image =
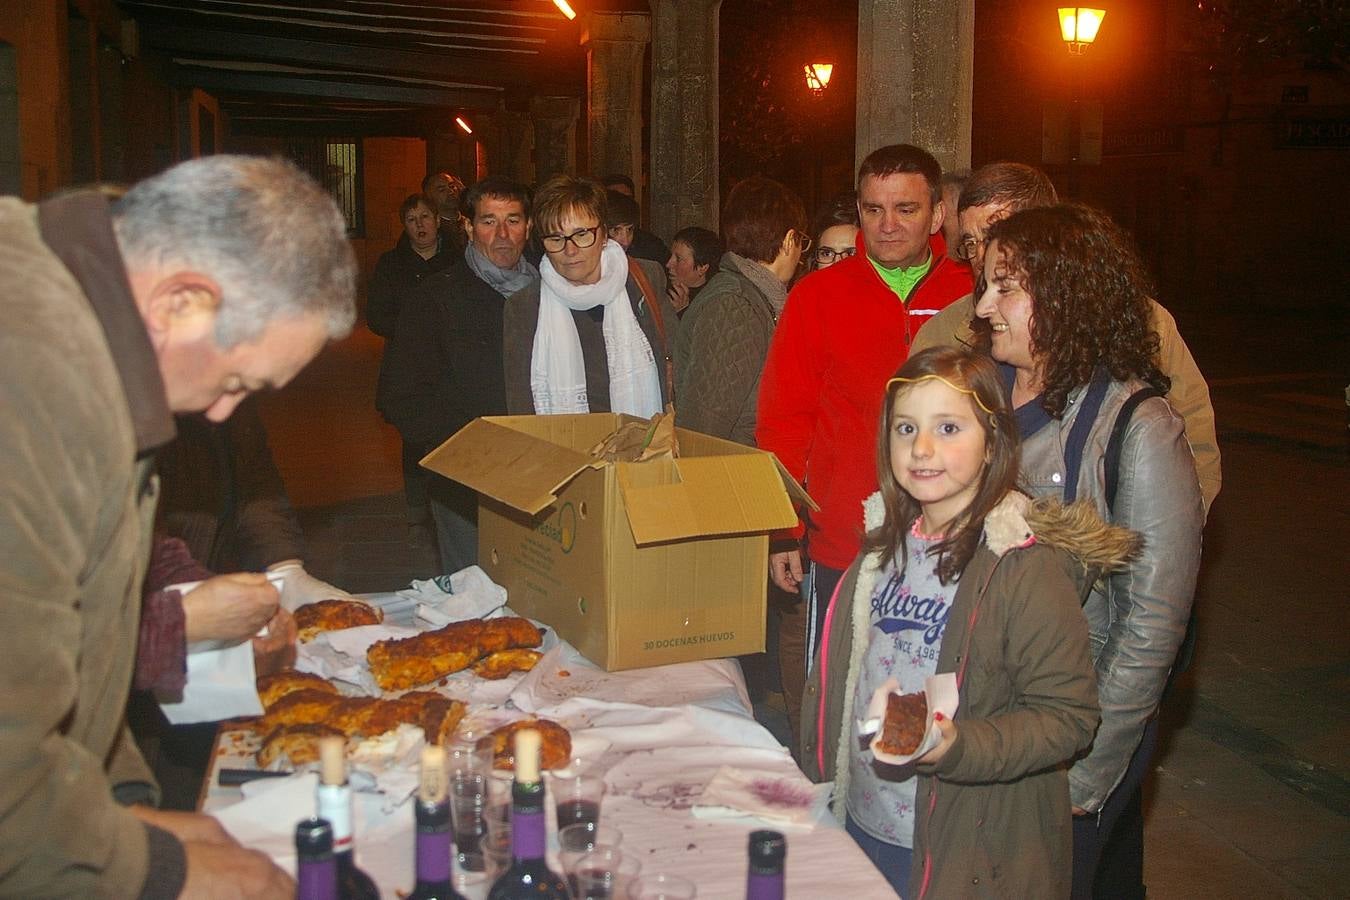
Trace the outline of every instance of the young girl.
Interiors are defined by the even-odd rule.
[[[835,592],[803,711],[803,758],[809,774],[836,782],[836,812],[869,856],[905,898],[977,896],[1068,897],[1070,884],[1071,818],[1064,764],[1089,745],[1099,718],[1081,595],[1089,585],[1088,571],[1119,566],[1137,549],[1133,534],[1105,526],[1089,508],[1036,505],[1013,489],[1018,467],[1016,430],[993,362],[962,349],[936,348],[914,355],[888,384],[878,445],[879,492],[865,502],[865,546]],[[895,767],[877,763],[856,730],[874,690],[893,676],[904,694],[921,690],[929,674],[955,672],[961,699],[954,721],[939,720],[942,742],[909,766]]]

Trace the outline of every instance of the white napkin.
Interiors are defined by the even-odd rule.
[[[285,778],[265,779],[242,785],[245,799],[214,814],[226,831],[243,845],[265,853],[285,869],[295,872],[294,833],[296,822],[316,814],[317,773],[308,772]],[[413,817],[407,806],[385,810],[385,798],[378,794],[353,791],[353,829],[356,836],[358,861],[390,896],[396,888],[408,889],[412,882],[411,828]]]
[[[510,698],[516,708],[546,716],[577,700],[590,701],[595,704],[620,704],[670,708],[693,705],[749,717],[751,709],[734,662],[729,660],[711,660],[609,673],[590,662],[568,643],[560,640],[554,650],[546,636],[544,647],[548,652],[519,683]]]
[[[263,709],[257,692],[252,643],[247,641],[236,645],[219,649],[189,650],[187,657],[187,679],[180,701],[159,696],[162,710],[171,724],[187,724],[263,714]]]
[[[507,593],[505,588],[493,582],[481,568],[473,565],[448,576],[413,582],[409,588],[398,592],[398,596],[412,600],[417,604],[417,617],[436,627],[442,627],[456,621],[488,617],[493,614],[501,615],[507,602]]]
[[[693,816],[700,818],[729,818],[750,817],[778,825],[814,827],[817,803],[823,793],[800,773],[780,773],[747,771],[729,766],[719,768],[692,809]]]
[[[877,688],[869,702],[866,719],[858,722],[859,734],[865,736],[873,733],[870,749],[877,760],[894,765],[904,765],[928,752],[941,741],[941,732],[934,720],[934,713],[940,711],[950,721],[954,719],[959,703],[959,693],[954,672],[926,677],[925,682],[925,691],[928,709],[928,720],[925,735],[914,753],[906,755],[896,755],[887,753],[877,748],[889,694],[900,691],[898,681],[892,677]]]
[[[296,669],[359,687],[364,694],[379,696],[381,692],[371,675],[366,657],[367,649],[378,640],[407,638],[419,634],[419,629],[380,624],[320,633],[314,640],[298,645]]]

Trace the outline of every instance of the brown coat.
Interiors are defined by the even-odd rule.
[[[1068,897],[1071,877],[1071,812],[1065,764],[1089,745],[1099,717],[1086,623],[1078,604],[1090,581],[1084,565],[1117,565],[1138,546],[1128,532],[1103,525],[1086,503],[1063,510],[1025,509],[1022,495],[1009,495],[986,519],[984,541],[961,576],[937,659],[937,673],[962,672],[957,739],[937,766],[919,766],[910,896],[918,897],[926,866],[931,870],[926,897]],[[868,626],[867,612],[880,560],[864,553],[843,578],[802,705],[802,759],[805,772],[816,781],[835,780],[836,814],[843,818],[850,757],[840,749],[854,734],[850,713]],[[872,529],[881,522],[879,495],[866,504],[866,525]],[[1034,531],[1037,542],[1025,547],[1022,540]]]
[[[151,855],[176,851],[181,873],[182,849],[159,830],[146,827],[113,798],[154,800],[153,780],[129,735],[124,716],[136,650],[140,597],[157,484],[150,474],[148,451],[172,438],[173,428],[155,358],[122,270],[102,200],[91,194],[44,203],[40,233],[38,209],[13,199],[0,199],[0,301],[6,326],[0,334],[0,478],[0,685],[0,896],[136,897],[152,868],[164,868]]]
[[[507,410],[510,415],[535,415],[533,396],[530,387],[530,369],[540,298],[540,284],[536,282],[507,299],[504,310],[503,347]],[[602,320],[592,317],[589,311],[572,311],[585,363],[587,393],[590,413],[610,412],[609,377]],[[660,340],[655,323],[636,281],[630,274],[626,288],[636,318],[653,351],[657,363],[663,403],[670,403],[662,368],[668,345]],[[666,274],[660,266],[645,260],[634,260],[642,267],[652,284],[660,304],[667,341],[672,339],[678,319],[666,293]]]

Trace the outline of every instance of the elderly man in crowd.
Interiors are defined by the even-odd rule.
[[[355,265],[340,211],[315,182],[283,162],[221,155],[183,163],[132,188],[115,204],[92,192],[64,195],[35,206],[0,199],[0,299],[6,323],[0,345],[0,564],[4,585],[0,626],[0,893],[9,896],[290,896],[294,885],[263,855],[240,847],[208,816],[154,811],[155,786],[125,727],[124,712],[135,658],[141,589],[158,482],[150,474],[152,450],[174,437],[172,413],[200,411],[220,422],[250,393],[284,385],[332,339],[347,335],[354,319]]]
[[[399,430],[409,451],[419,458],[478,416],[507,414],[503,358],[503,310],[506,297],[538,281],[539,273],[522,255],[530,229],[529,193],[523,185],[490,176],[467,190],[461,207],[470,221],[471,240],[458,263],[425,279],[407,302],[386,353],[377,406],[388,421]],[[462,485],[429,473],[431,506],[444,573],[452,573],[477,562],[476,494]]]

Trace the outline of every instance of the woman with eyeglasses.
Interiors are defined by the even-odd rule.
[[[551,414],[613,412],[649,417],[661,411],[670,398],[665,369],[669,354],[666,336],[678,320],[667,299],[665,273],[657,263],[629,258],[621,245],[607,236],[609,222],[605,188],[591,179],[559,175],[542,185],[534,197],[533,222],[545,254],[539,265],[541,280],[508,298],[504,311],[504,357],[507,407],[510,414]]]
[[[839,261],[855,254],[859,221],[855,192],[847,191],[837,196],[818,211],[813,227],[816,249],[811,256],[810,271],[827,268]]]
[[[722,234],[727,246],[716,273],[703,286],[697,303],[689,307],[681,321],[676,340],[676,423],[680,426],[753,446],[760,375],[777,320],[786,301],[787,288],[812,240],[804,231],[806,216],[801,200],[782,184],[761,176],[751,176],[732,188],[722,212]]]

